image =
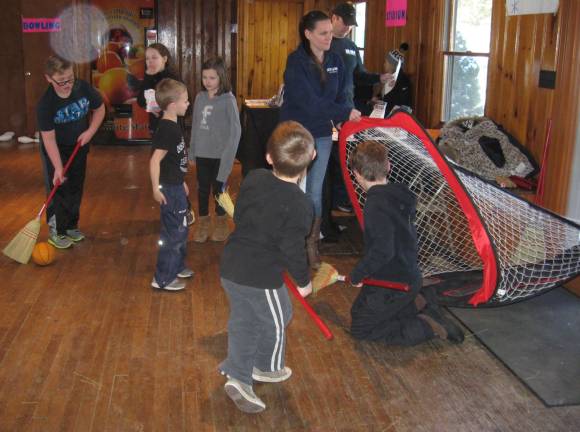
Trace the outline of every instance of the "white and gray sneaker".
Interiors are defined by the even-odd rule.
[[[78,228],[74,228],[66,231],[66,235],[70,240],[74,242],[78,242],[84,239],[86,237],[85,236]]]
[[[177,277],[180,278],[190,278],[194,276],[194,271],[188,268],[185,268],[177,274]]]
[[[172,282],[168,284],[163,287],[160,286],[155,279],[156,278],[153,278],[151,284],[152,288],[170,291],[176,291],[183,290],[186,286],[185,282],[181,281],[177,278],[172,281]]]
[[[266,407],[265,403],[255,394],[251,386],[233,378],[229,378],[224,386],[225,392],[241,411],[248,413],[258,413],[264,411]]]
[[[61,249],[65,249],[70,248],[73,244],[73,242],[68,236],[55,234],[51,234],[48,239],[48,243],[55,247],[56,248]]]
[[[256,381],[260,382],[273,383],[281,382],[287,380],[292,375],[292,371],[289,367],[285,367],[277,371],[267,372],[262,371],[254,367],[252,374],[252,378]]]

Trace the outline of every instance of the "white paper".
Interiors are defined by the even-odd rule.
[[[144,91],[144,95],[146,102],[146,112],[155,113],[156,113],[160,112],[160,108],[157,103],[155,97],[155,90],[153,89],[148,89]]]
[[[508,16],[522,15],[533,14],[556,13],[559,5],[559,0],[506,0],[506,11]]]
[[[373,110],[370,115],[369,117],[372,118],[384,118],[385,116],[386,109],[387,105],[385,101],[379,101],[374,105]]]
[[[393,89],[396,84],[401,67],[402,63],[399,59],[397,65],[395,72],[391,75],[393,79],[388,81],[384,83],[381,93],[382,98],[383,97],[387,94]]]

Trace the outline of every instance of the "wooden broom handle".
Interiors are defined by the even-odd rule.
[[[45,210],[52,200],[56,191],[61,184],[59,181],[53,187],[50,193],[39,212],[36,219],[40,219]],[[81,146],[81,142],[78,140],[72,153],[63,169],[63,176],[65,175],[73,161]]]
[[[294,282],[288,275],[285,271],[283,275],[284,282],[290,290],[307,311],[310,316],[319,328],[327,340],[333,339],[333,335],[328,327],[324,323],[322,320],[303,297],[302,297],[297,288]]]

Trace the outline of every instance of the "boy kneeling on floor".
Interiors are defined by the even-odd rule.
[[[435,301],[435,296],[421,291],[422,277],[418,262],[418,244],[415,224],[416,198],[406,185],[388,182],[387,178],[390,170],[387,149],[380,142],[366,141],[358,145],[350,157],[349,163],[357,181],[367,193],[364,209],[364,255],[351,272],[350,279],[353,285],[362,288],[351,308],[351,335],[358,339],[381,341],[391,345],[415,345],[437,337],[461,344],[464,337],[462,330],[442,313]],[[361,282],[366,278],[405,283],[411,288],[407,292],[366,285]]]

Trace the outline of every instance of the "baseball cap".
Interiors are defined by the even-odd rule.
[[[344,2],[339,4],[334,8],[332,12],[333,14],[341,17],[345,25],[352,25],[357,26],[356,17],[356,11],[355,7],[352,2]]]

